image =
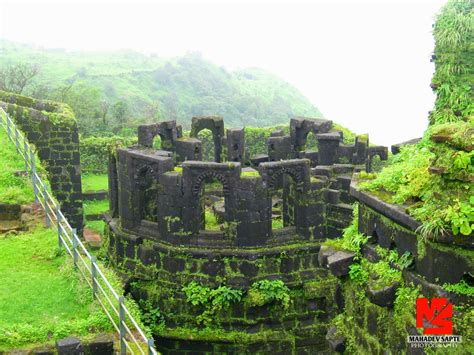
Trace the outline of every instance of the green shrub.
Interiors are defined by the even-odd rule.
[[[188,302],[195,306],[199,306],[205,310],[196,318],[197,324],[202,324],[206,326],[216,325],[216,314],[222,310],[228,309],[232,303],[241,301],[242,297],[242,291],[224,286],[220,286],[214,289],[201,285],[196,282],[191,282],[181,290],[185,292]]]
[[[282,280],[278,280],[262,280],[253,283],[248,292],[247,297],[247,303],[251,306],[261,306],[275,301],[281,303],[281,304],[285,310],[289,307],[290,299],[289,290]]]
[[[324,244],[328,246],[332,246],[336,248],[355,252],[360,255],[360,250],[362,246],[368,241],[369,237],[359,232],[358,227],[358,204],[356,203],[353,209],[353,217],[352,221],[350,225],[344,229],[342,238],[327,240]]]
[[[468,285],[466,281],[463,280],[458,283],[454,284],[450,284],[446,283],[443,286],[444,289],[450,292],[452,292],[461,295],[466,295],[470,297],[474,297],[474,287],[469,285]]]
[[[137,138],[133,137],[122,137],[114,136],[112,137],[95,137],[81,138],[80,142],[81,164],[82,172],[89,173],[107,173],[109,151],[114,148],[121,146],[128,146],[137,142]]]

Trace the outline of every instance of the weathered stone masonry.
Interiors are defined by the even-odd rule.
[[[132,277],[131,292],[138,299],[148,299],[166,315],[167,330],[161,334],[158,343],[161,351],[183,353],[189,351],[238,353],[257,351],[269,351],[311,353],[328,350],[325,336],[329,319],[335,315],[341,305],[334,301],[338,292],[337,279],[319,265],[318,254],[322,239],[339,237],[352,218],[352,198],[348,192],[353,171],[365,168],[374,147],[369,147],[367,136],[361,136],[354,145],[342,145],[342,132],[332,131],[332,121],[298,118],[290,121],[290,135],[272,134],[267,143],[268,155],[251,157],[252,165],[244,166],[245,138],[243,129],[225,130],[222,117],[194,117],[192,124],[192,137],[182,137],[182,128],[173,121],[138,127],[139,139],[137,146],[119,149],[110,157],[109,171],[110,215],[108,219],[109,254],[116,266]],[[216,315],[216,321],[224,331],[223,340],[194,339],[188,341],[190,331],[195,328],[200,310],[187,302],[182,287],[194,281],[209,287],[217,287],[222,284],[246,291],[253,283],[262,279],[284,281],[291,291],[293,301],[287,311],[275,304],[253,307],[243,303],[233,304],[231,309]],[[213,181],[220,182],[223,208],[218,209],[221,230],[206,230],[203,203],[204,185]],[[202,128],[212,129],[215,146],[215,162],[200,162],[202,143],[195,137]],[[272,229],[273,197],[277,190],[281,191],[282,217],[283,228]],[[309,132],[316,133],[320,152],[307,152],[304,147]],[[153,137],[160,134],[162,150],[152,149]],[[235,332],[246,337],[245,343],[230,339]],[[386,148],[378,147],[381,157],[386,159]],[[228,162],[219,162],[225,154]],[[350,164],[340,164],[341,159]]]
[[[78,129],[74,115],[67,105],[49,101],[42,101],[10,93],[0,91],[0,104],[25,134],[28,140],[36,147],[38,156],[49,175],[49,179],[52,190],[60,205],[62,210],[72,226],[81,232],[83,225],[82,194]]]

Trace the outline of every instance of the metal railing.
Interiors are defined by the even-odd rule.
[[[124,297],[117,292],[108,280],[96,260],[95,256],[91,256],[78,236],[76,229],[72,228],[61,211],[58,203],[48,190],[47,186],[42,180],[37,171],[35,152],[25,137],[18,129],[13,121],[0,106],[0,125],[4,127],[8,136],[15,145],[18,152],[23,158],[25,162],[25,170],[31,177],[36,202],[40,203],[44,210],[46,226],[56,228],[58,235],[58,246],[65,249],[72,258],[75,267],[86,282],[92,288],[93,296],[100,305],[120,337],[120,354],[130,354],[158,354],[155,348],[153,339],[147,337],[124,303]]]

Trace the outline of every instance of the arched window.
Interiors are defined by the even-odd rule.
[[[202,142],[201,150],[202,148],[202,160],[205,161],[215,161],[215,149],[212,131],[208,129],[203,129],[197,134],[197,138]]]
[[[152,222],[157,222],[157,182],[154,176],[152,169],[148,167],[140,171],[137,177],[137,181],[139,197],[139,213],[141,220],[144,220]]]
[[[154,148],[160,150],[158,149],[162,149],[162,145],[161,142],[162,140],[160,135],[158,134],[154,137],[152,145],[153,147]]]
[[[270,189],[271,193],[272,215],[272,232],[283,228],[295,226],[295,202],[296,184],[294,179],[289,174],[281,174],[274,182],[273,187]]]
[[[208,177],[202,185],[200,197],[200,202],[201,224],[200,229],[208,231],[221,231],[221,227],[224,223],[225,219],[225,199],[223,189],[223,184],[216,178]]]
[[[318,142],[313,132],[309,132],[306,137],[306,142],[304,148],[305,151],[312,152],[317,152],[318,150]]]

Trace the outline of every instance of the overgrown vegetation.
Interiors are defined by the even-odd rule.
[[[466,295],[470,297],[474,297],[474,287],[469,285],[465,280],[463,280],[455,284],[444,284],[443,287],[445,290],[461,295]]]
[[[437,98],[435,105],[435,110],[431,111],[430,120],[431,125],[453,122],[466,121],[471,118],[474,111],[474,104],[472,100],[472,90],[471,86],[474,78],[472,67],[473,60],[472,56],[473,26],[473,1],[457,1],[451,0],[443,9],[438,16],[434,28],[434,36],[436,41],[435,54],[436,70],[433,79],[433,83],[436,88]]]
[[[186,296],[188,302],[194,306],[200,307],[203,311],[196,319],[197,324],[215,328],[219,324],[216,320],[218,313],[229,309],[233,303],[243,302],[250,307],[257,307],[274,302],[279,303],[286,311],[290,304],[290,291],[283,281],[279,280],[262,280],[254,282],[246,293],[241,290],[222,285],[216,288],[207,287],[195,282],[190,283],[182,289]]]
[[[232,303],[241,301],[242,297],[242,291],[224,286],[220,286],[213,289],[201,285],[196,282],[192,282],[181,289],[185,292],[188,302],[195,306],[200,306],[205,310],[196,318],[197,324],[202,324],[206,326],[210,326],[214,324],[214,318],[216,313],[222,310],[229,308]]]
[[[80,141],[81,165],[83,171],[92,175],[97,174],[103,174],[107,172],[109,152],[115,148],[122,146],[129,146],[137,142],[137,137],[125,137],[113,136],[111,137],[90,137],[88,138],[82,137]]]
[[[407,212],[423,224],[419,231],[425,238],[435,238],[446,231],[461,235],[468,236],[472,234],[474,227],[474,188],[472,181],[474,170],[474,122],[473,118],[474,104],[472,100],[473,64],[471,49],[473,42],[473,1],[449,1],[439,14],[435,25],[434,34],[436,42],[435,55],[436,70],[433,81],[437,96],[435,107],[430,116],[430,125],[421,141],[415,145],[403,147],[400,154],[393,157],[390,164],[373,180],[361,184],[361,188],[372,191],[385,198],[388,202],[407,205]]]
[[[290,302],[290,296],[288,287],[280,280],[262,280],[253,283],[249,289],[247,297],[247,301],[250,306],[262,306],[269,303],[274,302],[278,302],[282,305],[284,309],[288,309]]]
[[[356,203],[353,209],[353,218],[351,223],[348,227],[344,229],[342,238],[327,240],[325,243],[325,245],[336,247],[336,248],[356,252],[359,257],[360,255],[360,250],[362,245],[366,243],[369,239],[369,237],[363,234],[358,232],[358,204]]]
[[[159,308],[153,306],[149,300],[145,300],[141,299],[138,304],[141,308],[143,314],[142,319],[143,323],[148,327],[153,334],[158,334],[165,329],[165,321],[164,316],[161,312]]]

